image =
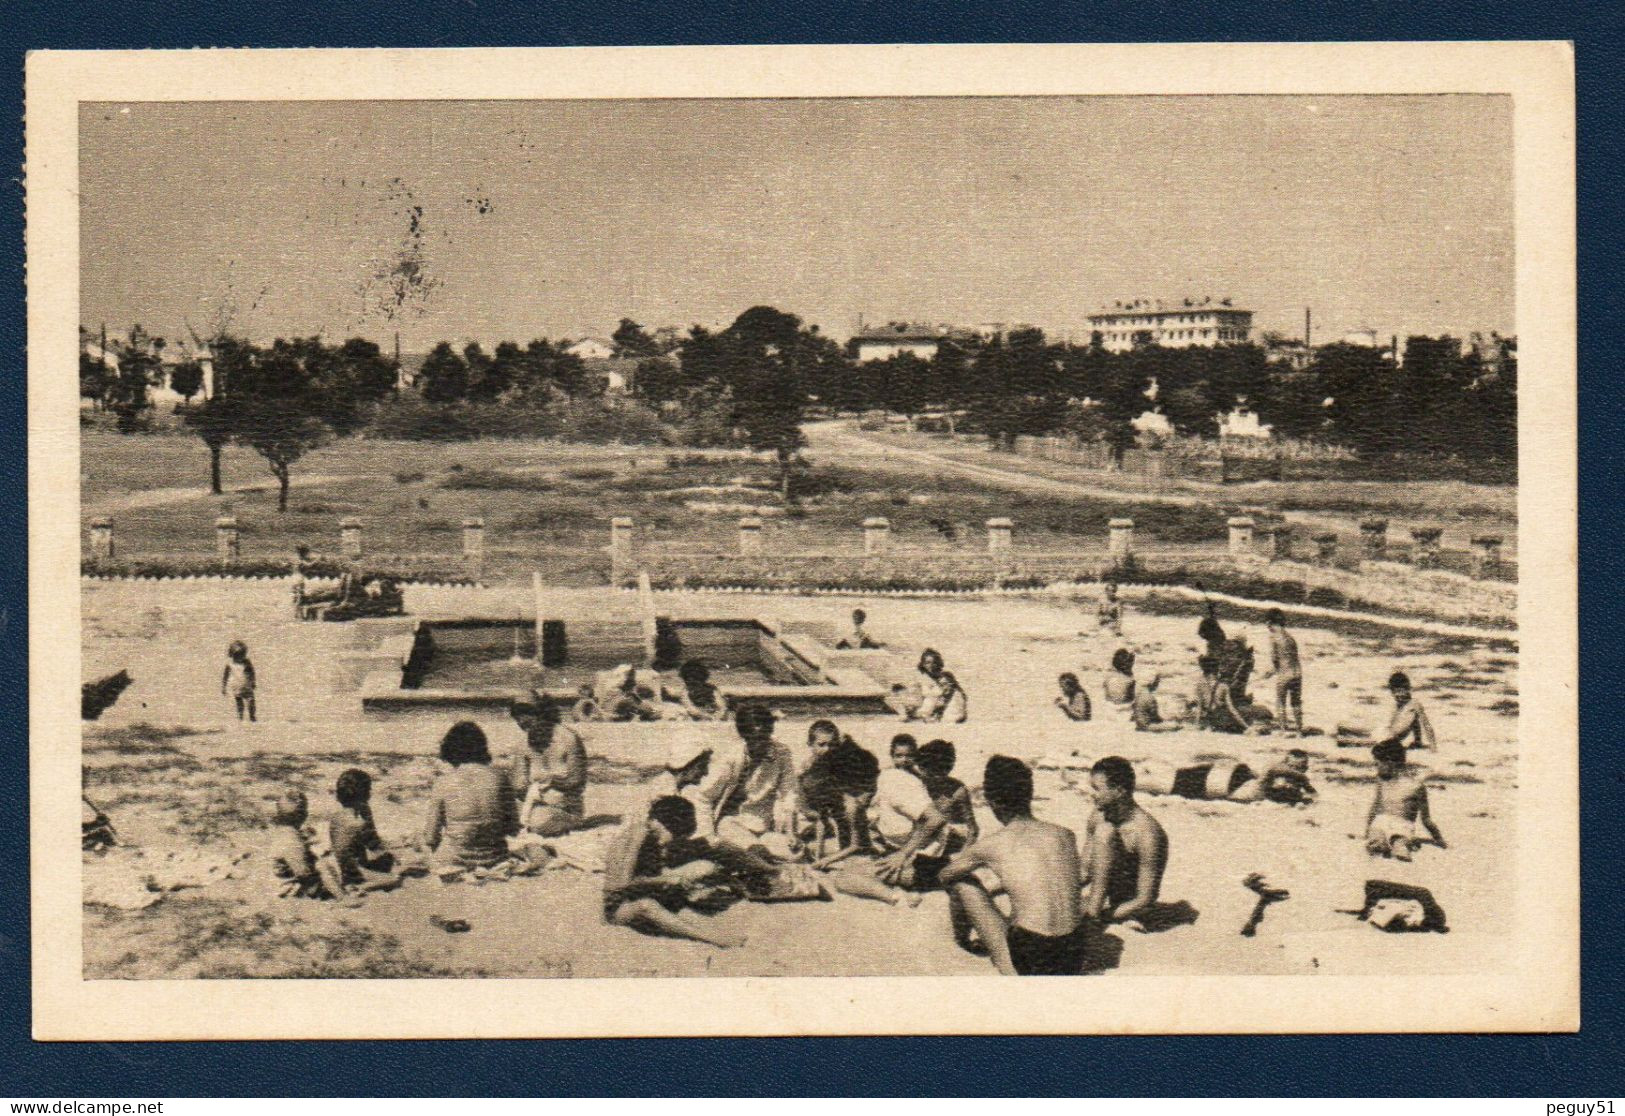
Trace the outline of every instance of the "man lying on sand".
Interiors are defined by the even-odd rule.
[[[1091,917],[1104,922],[1127,922],[1146,912],[1157,900],[1168,855],[1168,838],[1161,825],[1134,801],[1135,773],[1131,763],[1122,757],[1110,756],[1096,762],[1091,771],[1091,784],[1096,808],[1085,828],[1086,857],[1084,911]]]
[[[1393,741],[1385,741],[1371,749],[1377,764],[1378,782],[1366,824],[1366,848],[1371,855],[1409,861],[1414,850],[1428,839],[1443,850],[1447,846],[1439,828],[1431,818],[1427,789],[1419,771],[1406,763],[1405,747]],[[1418,837],[1417,832],[1426,832],[1427,838]]]
[[[1089,931],[1080,894],[1082,882],[1075,834],[1067,828],[1032,817],[1033,782],[1031,769],[1017,759],[997,755],[988,760],[984,774],[983,793],[1002,829],[976,842],[951,859],[940,875],[979,934],[997,971],[1006,975],[1076,975],[1083,970]],[[993,873],[1010,899],[1011,915],[1007,921],[975,874],[979,869]]]

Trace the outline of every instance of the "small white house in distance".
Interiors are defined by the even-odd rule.
[[[165,347],[159,355],[158,382],[149,385],[148,398],[154,404],[164,403],[173,406],[186,401],[171,385],[173,375],[178,365],[195,362],[200,366],[202,377],[200,390],[192,396],[192,402],[199,402],[213,396],[213,370],[212,355],[206,346],[177,342]],[[120,353],[125,339],[110,337],[105,352],[96,340],[81,340],[81,351],[92,360],[103,364],[110,373],[116,373],[120,366]],[[81,398],[80,405],[85,408],[93,405],[91,400]]]
[[[1269,439],[1272,435],[1272,428],[1261,422],[1257,413],[1244,407],[1239,407],[1221,417],[1219,423],[1219,433],[1222,438],[1234,438]]]
[[[942,338],[943,332],[933,327],[907,323],[891,323],[884,326],[873,326],[862,329],[852,337],[851,345],[856,359],[859,363],[884,360],[907,352],[927,361],[935,356]]]
[[[585,360],[608,359],[616,356],[616,348],[611,341],[597,337],[587,337],[572,343],[565,348],[565,352]]]

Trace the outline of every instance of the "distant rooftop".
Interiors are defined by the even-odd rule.
[[[1185,298],[1176,300],[1144,299],[1120,300],[1104,306],[1093,317],[1133,314],[1172,313],[1203,311],[1217,311],[1250,312],[1235,306],[1233,298]]]

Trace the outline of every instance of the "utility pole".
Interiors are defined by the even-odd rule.
[[[1311,348],[1311,308],[1306,306],[1304,320],[1305,324],[1304,329],[1304,343],[1306,348]]]

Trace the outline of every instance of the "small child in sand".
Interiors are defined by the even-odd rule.
[[[1090,700],[1076,674],[1069,672],[1060,674],[1058,680],[1060,695],[1054,699],[1054,703],[1068,719],[1078,722],[1086,722],[1092,719],[1092,709]]]
[[[938,680],[941,691],[941,711],[936,720],[949,723],[965,723],[968,718],[968,696],[953,673],[945,670]]]
[[[308,817],[308,800],[303,792],[295,788],[287,788],[274,799],[264,853],[270,863],[279,898],[331,899],[343,889],[335,874],[330,876],[321,870],[303,829]]]
[[[1416,848],[1429,840],[1442,850],[1447,846],[1440,830],[1431,817],[1426,785],[1418,771],[1406,763],[1406,749],[1398,742],[1386,741],[1371,749],[1377,765],[1378,782],[1372,804],[1368,813],[1366,831],[1366,848],[1371,855],[1409,861]],[[1425,838],[1417,836],[1419,831],[1428,834]]]
[[[388,890],[398,886],[401,880],[397,858],[384,848],[374,825],[370,804],[372,781],[368,772],[353,768],[343,772],[337,779],[334,793],[340,810],[329,819],[329,842],[332,855],[342,886],[362,892]]]
[[[1115,636],[1121,636],[1123,613],[1123,607],[1118,597],[1118,584],[1114,581],[1109,580],[1104,583],[1102,598],[1097,608],[1097,624],[1100,631],[1108,632]]]
[[[851,631],[836,644],[837,649],[861,650],[866,649],[880,649],[883,645],[870,637],[865,628],[867,617],[865,610],[858,608],[853,610],[851,615],[852,623]]]
[[[256,721],[256,675],[245,644],[240,641],[233,641],[228,648],[227,661],[222,675],[221,690],[223,695],[228,694],[233,698],[238,719],[252,722]]]

